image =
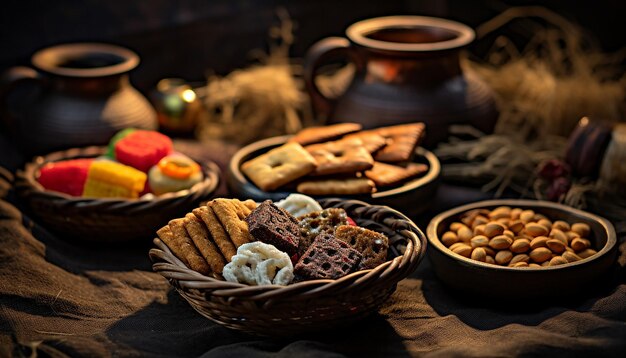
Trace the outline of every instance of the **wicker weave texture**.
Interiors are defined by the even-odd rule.
[[[27,164],[24,170],[17,173],[15,184],[16,192],[32,214],[47,228],[68,238],[85,242],[125,242],[149,239],[153,236],[155,231],[174,217],[179,217],[196,207],[203,201],[209,199],[219,184],[220,170],[214,163],[208,163],[201,166],[205,176],[203,181],[195,185],[187,191],[165,194],[152,199],[95,199],[75,197],[60,193],[45,190],[36,180],[40,168],[46,163],[66,159],[97,157],[105,153],[105,147],[88,147],[78,148],[53,153],[43,157],[38,157],[32,162]]]
[[[423,257],[426,247],[426,237],[415,224],[399,212],[387,207],[370,205],[361,201],[333,199],[324,199],[319,202],[324,208],[335,207],[343,208],[359,225],[385,234],[389,239],[392,259],[371,270],[359,271],[336,280],[314,280],[301,282],[287,286],[248,286],[243,284],[228,282],[205,276],[191,270],[175,257],[164,243],[158,239],[153,240],[157,248],[150,249],[150,257],[153,262],[153,269],[168,280],[196,311],[215,322],[230,328],[259,335],[285,336],[324,329],[332,325],[342,325],[364,317],[377,309],[395,290],[396,284],[414,271]]]

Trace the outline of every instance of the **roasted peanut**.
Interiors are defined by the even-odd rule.
[[[513,257],[513,255],[511,251],[507,250],[503,250],[498,252],[497,252],[495,256],[495,262],[501,265],[504,265],[509,263]]]
[[[534,262],[541,263],[551,258],[552,253],[548,248],[542,247],[540,247],[533,250],[529,253],[529,256]]]
[[[570,231],[570,226],[567,222],[560,220],[558,220],[554,222],[552,226],[553,229],[558,229],[564,232]]]
[[[456,243],[459,242],[459,238],[458,238],[457,234],[451,231],[447,231],[449,232],[445,232],[442,236],[441,241],[446,247],[450,247],[451,245]]]
[[[531,223],[533,222],[526,224],[524,230],[530,235],[534,237],[543,236],[547,235],[549,233],[548,229],[544,226],[537,223]]]
[[[524,262],[528,263],[529,259],[530,259],[528,255],[524,254],[518,254],[514,256],[513,257],[510,262],[510,264],[514,264],[518,262]]]
[[[497,250],[501,250],[509,248],[513,242],[513,240],[507,236],[501,235],[494,237],[490,240],[488,245],[492,248]]]
[[[560,254],[564,252],[566,247],[566,244],[557,239],[551,239],[546,242],[547,247],[554,253],[559,254]]]
[[[502,224],[495,222],[491,222],[487,224],[486,225],[484,231],[485,236],[492,238],[496,236],[500,235],[504,232],[505,228]]]
[[[588,224],[584,223],[576,223],[571,226],[571,231],[575,232],[581,236],[582,237],[587,237],[590,233],[590,228]]]
[[[460,255],[482,262],[513,267],[530,267],[537,268],[558,265],[581,260],[596,254],[596,251],[590,248],[591,244],[587,237],[591,232],[589,225],[585,223],[575,223],[571,224],[563,220],[552,221],[544,215],[529,209],[513,208],[506,206],[501,206],[492,210],[480,209],[471,210],[462,215],[459,221],[455,221],[449,226],[449,230],[442,235],[441,242],[452,251]]]
[[[514,241],[511,245],[509,249],[514,253],[524,253],[528,251],[530,247],[530,242],[528,239],[522,238],[524,239],[519,239]]]
[[[532,239],[530,243],[530,249],[535,249],[539,247],[547,247],[547,241],[551,239],[545,236],[540,236]]]
[[[476,247],[478,248],[474,248],[471,254],[471,259],[483,262],[487,261],[486,260],[487,255],[485,251],[482,247]]]
[[[573,250],[578,251],[582,251],[588,248],[589,248],[590,244],[589,240],[580,238],[576,238],[572,240],[570,244]]]
[[[459,245],[452,250],[453,252],[462,256],[467,257],[469,258],[472,251],[472,248],[468,245],[463,243],[459,243]]]
[[[489,243],[489,238],[483,235],[479,235],[474,237],[470,240],[470,245],[474,248],[479,247],[483,247],[488,245]]]

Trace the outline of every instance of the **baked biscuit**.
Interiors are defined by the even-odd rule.
[[[184,225],[184,219],[173,219],[168,224],[169,230],[162,229],[156,233],[161,237],[168,237],[171,233],[171,238],[173,238],[173,246],[168,245],[174,254],[186,263],[190,269],[206,275],[210,273],[210,268],[208,264],[198,251],[193,242],[186,232]],[[170,234],[165,233],[169,231]]]
[[[208,206],[203,206],[193,210],[194,215],[202,220],[207,227],[215,243],[226,260],[226,261],[230,263],[232,256],[236,255],[237,249],[222,226],[222,225],[212,209]]]
[[[290,137],[289,142],[294,142],[303,145],[324,142],[335,139],[347,134],[359,131],[363,127],[359,124],[355,123],[342,123],[333,125],[304,128],[291,138]]]
[[[375,185],[373,181],[367,178],[341,178],[339,179],[323,179],[307,180],[302,182],[297,185],[297,191],[303,194],[312,195],[344,195],[367,194],[371,193],[375,191]]]
[[[344,139],[337,141],[311,145],[304,148],[316,159],[317,167],[310,175],[323,175],[338,174],[355,173],[372,168],[374,161],[368,150],[363,146],[363,142],[358,138]]]
[[[362,255],[362,259],[359,265],[359,269],[371,269],[381,264],[387,260],[387,252],[389,247],[388,238],[384,235],[377,232],[360,227],[348,225],[343,225],[336,228],[335,233],[335,238],[348,244]]]
[[[387,142],[385,147],[384,147],[374,154],[375,161],[390,162],[398,162],[409,161],[412,157],[417,146],[423,137],[425,132],[425,127],[423,123],[414,123],[380,128],[373,130],[373,132],[385,137]]]
[[[198,250],[205,259],[213,272],[221,275],[226,262],[219,249],[212,240],[210,233],[204,224],[201,219],[197,218],[193,213],[187,213],[184,219],[184,226],[189,236],[192,240]]]
[[[411,163],[404,167],[379,162],[375,162],[373,166],[370,170],[365,171],[365,176],[373,181],[377,187],[393,186],[401,183],[407,180],[418,176],[428,170],[428,166],[424,164]]]
[[[344,209],[338,208],[329,208],[319,211],[310,213],[304,216],[298,217],[300,230],[300,235],[298,251],[299,255],[302,255],[309,247],[316,237],[322,233],[325,233],[333,235],[336,227],[347,224],[347,214]]]
[[[299,143],[287,143],[282,146],[274,149],[244,163],[241,168],[244,173],[261,189],[265,191],[269,191],[274,190],[281,186],[310,173],[316,169],[316,161]]]
[[[361,140],[363,142],[363,146],[370,152],[368,153],[373,153],[377,151],[386,145],[386,138],[379,134],[372,131],[365,131],[363,132],[359,132],[348,135],[341,139],[347,140],[356,138]]]
[[[244,220],[247,215],[246,214],[242,207],[246,207],[238,199],[215,199],[209,203],[209,205],[217,217],[233,243],[237,247],[252,241],[248,229],[248,225]]]

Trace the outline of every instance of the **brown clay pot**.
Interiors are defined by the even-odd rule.
[[[63,148],[106,144],[118,130],[128,127],[151,129],[157,128],[156,113],[145,97],[132,87],[127,74],[139,64],[139,56],[128,49],[112,45],[89,43],[56,45],[33,54],[32,63],[36,70],[26,67],[13,67],[3,74],[0,93],[1,106],[12,111],[4,111],[3,116],[10,134],[16,143],[24,149],[27,154],[40,154]],[[18,84],[29,81],[35,82],[36,86],[25,92],[28,96],[16,96],[11,93],[19,89]]]
[[[324,39],[312,46],[305,58],[305,80],[316,110],[320,114],[327,117],[329,123],[346,122],[358,122],[369,128],[395,124],[423,121],[427,126],[426,147],[431,147],[447,137],[449,124],[469,124],[487,133],[492,132],[498,115],[492,92],[487,85],[471,73],[463,71],[460,65],[460,51],[474,39],[475,35],[472,29],[460,23],[437,18],[414,16],[391,16],[365,20],[351,25],[346,32],[346,37],[332,37]],[[351,61],[356,69],[353,79],[345,92],[337,98],[329,98],[320,91],[314,80],[320,67],[341,58]]]

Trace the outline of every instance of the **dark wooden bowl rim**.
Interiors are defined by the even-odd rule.
[[[238,150],[232,158],[229,164],[229,171],[236,181],[238,185],[249,185],[255,189],[257,196],[269,195],[269,193],[263,191],[257,187],[244,176],[240,169],[244,159],[252,153],[267,148],[269,149],[284,144],[292,135],[285,135],[264,139],[250,144]],[[399,195],[418,188],[426,184],[434,181],[439,177],[441,170],[440,162],[433,153],[419,146],[416,154],[426,159],[429,168],[426,174],[413,180],[409,181],[398,187],[373,193],[369,197],[376,199]],[[353,196],[363,198],[363,195]]]

